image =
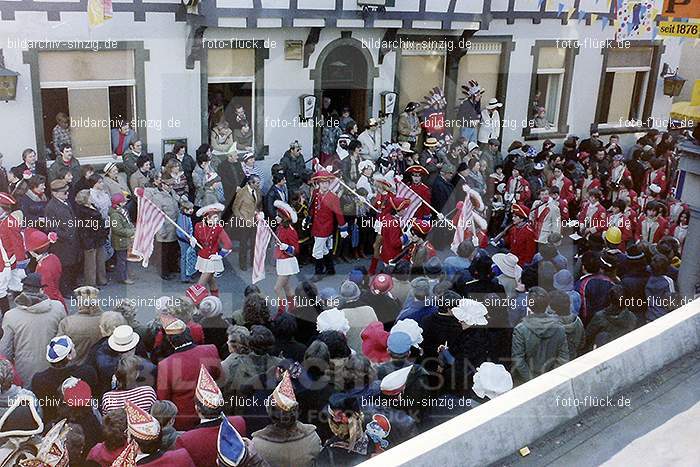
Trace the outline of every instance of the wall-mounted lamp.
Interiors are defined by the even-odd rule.
[[[383,118],[387,116],[393,115],[395,111],[398,96],[396,92],[390,91],[385,91],[380,94],[381,110],[379,114],[379,118]]]
[[[4,63],[4,57],[3,50],[0,48],[0,100],[4,100],[6,102],[16,99],[17,84],[19,73],[5,68]]]
[[[686,81],[686,80],[678,75],[678,68],[676,68],[675,72],[672,72],[670,66],[665,62],[661,73],[661,77],[664,81],[664,95],[671,97],[675,97],[679,96]]]
[[[316,96],[312,95],[303,95],[299,97],[300,113],[300,120],[303,122],[314,118],[316,111]]]

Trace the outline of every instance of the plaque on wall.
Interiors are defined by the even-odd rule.
[[[285,60],[302,60],[303,54],[303,41],[299,40],[285,40],[284,47]]]

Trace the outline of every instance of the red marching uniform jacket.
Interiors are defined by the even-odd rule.
[[[523,176],[519,176],[517,180],[511,176],[508,180],[506,186],[506,192],[515,193],[515,198],[512,202],[527,204],[531,197],[531,191],[529,183]]]
[[[562,176],[561,179],[552,178],[550,186],[557,186],[560,191],[560,199],[562,199],[569,203],[575,198],[575,194],[572,181],[566,176]]]
[[[431,204],[431,190],[424,182],[419,184],[412,184],[408,187],[421,197],[427,204]],[[431,211],[425,203],[421,203],[413,216],[419,219],[430,217],[432,213]]]
[[[382,242],[380,249],[380,258],[383,262],[388,264],[391,260],[397,257],[402,250],[404,246],[403,232],[400,224],[400,220],[398,216],[388,214],[380,217]]]
[[[666,170],[667,169],[664,167],[651,171],[648,176],[648,182],[645,187],[648,188],[651,184],[655,184],[661,188],[660,195],[663,196],[666,192],[667,187]]]
[[[290,254],[286,251],[282,251],[278,248],[274,248],[275,254],[275,259],[285,259],[295,257],[299,253],[300,249],[299,239],[297,231],[292,226],[286,227],[280,225],[278,228],[276,233],[281,242],[285,243],[293,248],[294,252]]]
[[[199,422],[199,418],[196,414],[194,404],[195,393],[201,365],[204,365],[214,379],[218,378],[221,372],[221,363],[216,345],[201,345],[191,344],[175,350],[175,352],[158,363],[157,370],[157,395],[159,400],[171,400],[178,408],[178,413],[174,425],[177,430],[185,430],[195,427]]]
[[[17,261],[22,261],[26,259],[26,252],[24,242],[21,231],[21,222],[12,215],[9,215],[0,222],[0,240],[9,260],[12,269],[15,269]]]
[[[525,222],[520,225],[513,225],[506,235],[506,243],[509,247],[510,251],[519,258],[518,264],[521,266],[531,262],[537,250],[535,233],[529,222]]]
[[[176,440],[175,447],[185,449],[197,467],[217,467],[217,450],[218,434],[222,419],[217,419],[201,423],[194,428],[183,433]],[[247,427],[244,418],[239,416],[229,416],[228,419],[242,437],[247,437]]]
[[[335,221],[342,228],[346,226],[346,223],[340,207],[340,201],[337,195],[329,191],[322,195],[317,189],[313,196],[310,213],[313,219],[311,229],[312,236],[317,237],[329,237],[334,233],[335,227]]]
[[[136,465],[140,466],[161,467],[197,467],[185,449],[176,449],[175,450],[163,451],[159,451],[139,460]]]
[[[594,233],[599,233],[605,231],[607,228],[607,212],[604,206],[599,202],[595,211],[591,214],[589,210],[590,203],[585,203],[580,210],[578,218],[580,231],[585,231],[592,226],[595,230]]]
[[[562,221],[568,221],[570,218],[570,214],[569,210],[568,205],[569,204],[567,200],[560,197],[558,200],[560,212],[560,217]]]
[[[667,219],[658,215],[655,222],[645,216],[641,216],[637,225],[636,239],[656,244],[666,235],[667,235],[668,223]]]
[[[391,215],[393,208],[391,201],[396,196],[392,193],[382,193],[376,195],[373,200],[372,204],[379,212],[376,216]]]
[[[231,250],[232,246],[231,240],[221,225],[207,226],[203,220],[195,225],[194,231],[194,235],[196,239],[202,247],[198,252],[198,256],[208,259],[214,254],[218,254],[220,245],[225,249]]]

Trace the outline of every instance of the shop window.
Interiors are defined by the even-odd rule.
[[[548,132],[557,132],[561,110],[562,95],[565,67],[566,49],[553,47],[540,48],[535,78],[535,92],[531,102],[531,133]]]
[[[446,51],[444,47],[427,48],[424,42],[412,42],[406,41],[400,57],[399,86],[399,108],[401,112],[410,101],[422,102],[424,97],[429,95],[429,91],[435,87],[439,87],[444,90],[445,79]]]

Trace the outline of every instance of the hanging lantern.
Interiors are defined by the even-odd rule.
[[[5,102],[16,99],[17,84],[19,73],[5,68],[4,63],[4,56],[0,48],[0,100],[4,100]]]

